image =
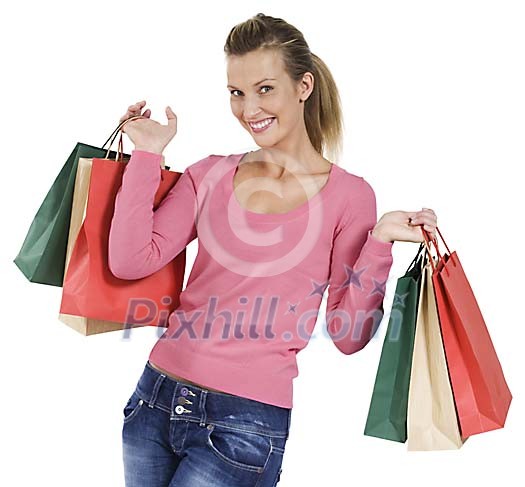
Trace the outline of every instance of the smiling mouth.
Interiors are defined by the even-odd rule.
[[[262,120],[262,121],[254,123],[248,122],[249,125],[251,129],[255,132],[259,132],[263,130],[272,125],[276,117],[269,117],[267,118]]]

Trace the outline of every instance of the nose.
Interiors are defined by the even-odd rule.
[[[244,114],[244,120],[247,121],[251,121],[258,120],[263,117],[263,112],[259,110],[258,111],[248,112],[245,111]]]
[[[258,101],[254,99],[253,101],[247,98],[244,104],[242,112],[243,114],[244,120],[256,120],[262,117],[263,114],[265,113],[263,109],[259,106]]]

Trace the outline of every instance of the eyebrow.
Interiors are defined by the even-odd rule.
[[[277,80],[274,78],[266,78],[254,84],[253,86],[256,86],[265,81],[270,80]],[[231,85],[227,85],[227,88],[235,88],[235,87]]]

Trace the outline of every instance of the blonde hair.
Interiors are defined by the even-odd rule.
[[[309,97],[305,102],[304,113],[306,129],[310,140],[316,151],[324,158],[326,153],[332,162],[338,161],[342,147],[343,119],[339,93],[333,77],[327,66],[317,55],[313,54],[300,31],[282,19],[259,13],[249,19],[234,26],[228,35],[224,48],[226,55],[242,55],[258,49],[274,49],[279,51],[284,62],[286,72],[295,83],[301,81],[305,72],[311,72],[314,77],[314,87]]]

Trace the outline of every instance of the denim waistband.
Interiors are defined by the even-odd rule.
[[[291,418],[291,409],[269,404],[235,395],[217,392],[196,386],[170,377],[155,369],[148,360],[136,387],[136,394],[150,407],[156,407],[170,414],[170,420],[184,420],[196,422],[203,426],[207,423],[212,423],[236,429],[277,437],[288,437]]]

